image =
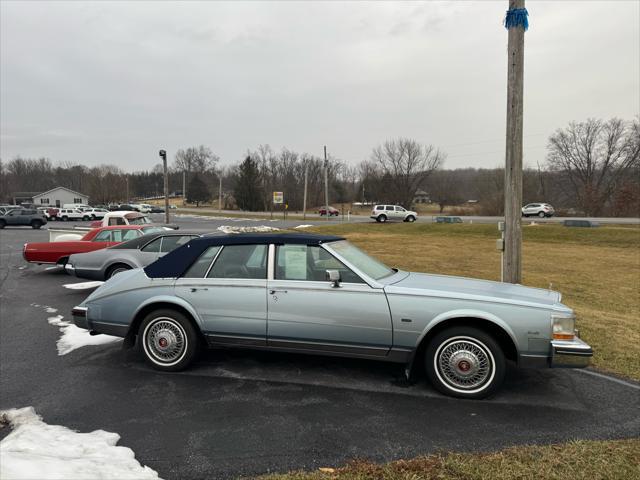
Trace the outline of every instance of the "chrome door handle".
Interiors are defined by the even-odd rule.
[[[279,289],[273,289],[269,290],[269,293],[273,295],[274,294],[277,292],[286,293],[287,293],[287,290]]]
[[[208,288],[204,287],[206,288],[197,288],[193,287],[190,289],[192,293],[197,291],[200,290],[208,291]]]

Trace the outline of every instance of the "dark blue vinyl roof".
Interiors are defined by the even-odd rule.
[[[285,233],[278,234],[247,233],[243,234],[234,234],[209,236],[193,239],[183,246],[168,253],[155,262],[149,265],[144,269],[147,276],[151,278],[177,278],[181,276],[206,249],[212,246],[229,245],[264,244],[295,244],[314,245],[341,240],[345,238],[329,235]]]

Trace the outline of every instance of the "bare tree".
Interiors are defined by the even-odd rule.
[[[626,122],[616,117],[606,121],[598,119],[591,119],[578,123],[573,122],[563,129],[559,129],[549,138],[547,162],[551,169],[564,174],[575,202],[587,215],[594,216],[600,214],[628,173],[640,164],[640,131],[637,120]]]
[[[406,138],[398,138],[391,140],[387,140],[384,144],[373,149],[371,159],[381,168],[385,183],[385,187],[393,197],[394,201],[408,208],[410,207],[417,190],[430,174],[440,167],[443,163],[445,155],[432,145],[422,145],[414,140]]]
[[[181,149],[176,152],[174,164],[174,169],[178,171],[185,171],[188,173],[194,172],[199,173],[204,173],[215,168],[216,163],[219,161],[219,157],[213,153],[211,149],[202,145],[195,147],[190,147],[186,149]]]

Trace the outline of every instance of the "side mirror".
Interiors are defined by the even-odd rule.
[[[341,276],[339,271],[337,270],[326,270],[326,280],[333,283],[332,288],[336,288],[340,287]]]

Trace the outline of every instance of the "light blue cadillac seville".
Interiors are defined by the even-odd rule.
[[[375,359],[405,364],[409,376],[416,366],[423,367],[433,385],[444,394],[465,398],[484,398],[497,390],[503,381],[507,359],[524,367],[587,367],[593,350],[576,336],[574,312],[562,303],[558,292],[490,281],[407,272],[387,267],[340,237],[303,234],[238,234],[196,238],[145,268],[124,272],[110,279],[73,310],[74,324],[89,331],[125,337],[125,346],[139,345],[148,363],[163,371],[180,371],[192,362],[200,346],[256,348]]]

